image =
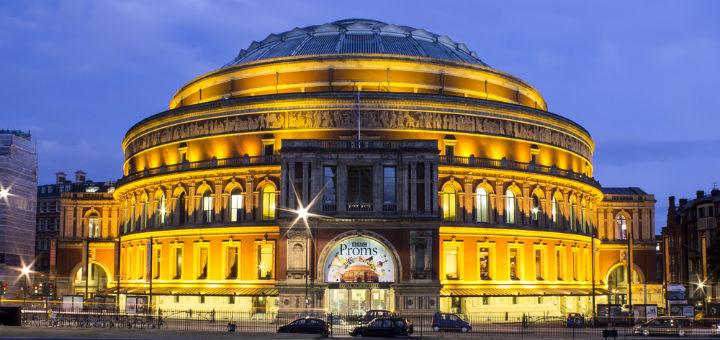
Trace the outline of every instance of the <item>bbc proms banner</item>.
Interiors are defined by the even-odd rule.
[[[329,254],[325,267],[325,281],[329,283],[340,282],[368,283],[389,282],[394,282],[395,272],[395,266],[390,255],[385,247],[373,239],[359,237],[355,237],[340,242]]]

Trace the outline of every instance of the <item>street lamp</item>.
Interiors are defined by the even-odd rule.
[[[704,289],[706,285],[704,281],[699,281],[698,284],[698,289],[700,289],[702,294],[702,302],[703,314],[704,316],[707,312],[706,305],[707,296],[706,298],[706,293]]]

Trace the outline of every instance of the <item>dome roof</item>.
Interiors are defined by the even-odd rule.
[[[386,54],[436,58],[474,64],[484,66],[489,66],[478,58],[476,53],[469,50],[465,44],[455,42],[447,36],[442,36],[419,29],[407,26],[399,26],[374,20],[362,19],[346,19],[325,24],[309,26],[302,28],[296,28],[280,34],[271,34],[261,42],[254,41],[247,49],[241,50],[236,58],[228,63],[224,67],[268,59],[293,56],[333,54]]]

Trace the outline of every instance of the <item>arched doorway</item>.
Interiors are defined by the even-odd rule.
[[[609,273],[607,277],[608,290],[612,293],[610,303],[615,304],[627,304],[628,282],[627,278],[628,274],[627,265],[623,264],[614,267]],[[641,275],[637,269],[633,268],[632,273],[632,284],[641,284],[643,280]]]
[[[327,297],[327,307],[330,312],[342,315],[360,315],[371,309],[392,309],[394,295],[391,284],[397,283],[399,270],[397,253],[381,236],[367,233],[353,233],[348,235],[341,235],[327,245],[320,256],[321,279],[328,285]]]
[[[94,262],[90,262],[88,275],[89,279],[86,285],[85,274],[81,265],[78,265],[73,281],[74,291],[75,294],[84,294],[86,291],[86,287],[88,293],[94,293],[103,290],[107,288],[108,277],[107,270],[101,265]]]

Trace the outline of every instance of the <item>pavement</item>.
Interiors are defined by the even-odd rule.
[[[25,340],[34,339],[59,339],[68,340],[111,339],[116,340],[125,339],[129,340],[148,339],[199,339],[203,340],[226,339],[284,339],[288,340],[325,339],[317,335],[303,334],[290,334],[266,332],[262,333],[237,333],[202,331],[194,331],[159,329],[130,329],[64,328],[27,327],[0,326],[0,339],[4,340],[19,339]],[[519,334],[492,335],[488,334],[463,334],[447,332],[425,334],[421,337],[417,336],[405,337],[403,339],[416,339],[429,340],[452,339],[457,340],[462,339],[507,340],[511,338],[521,338],[525,340],[543,340],[558,339],[567,340],[576,338],[586,340],[596,339],[605,340],[594,335],[578,333],[571,336]],[[700,338],[692,335],[691,339],[701,339],[718,340],[718,337],[706,337]],[[629,336],[631,337],[618,337],[622,339],[648,339],[643,337]],[[336,334],[336,338],[348,338],[347,332],[342,334]],[[653,337],[650,339],[679,339],[676,337]]]

